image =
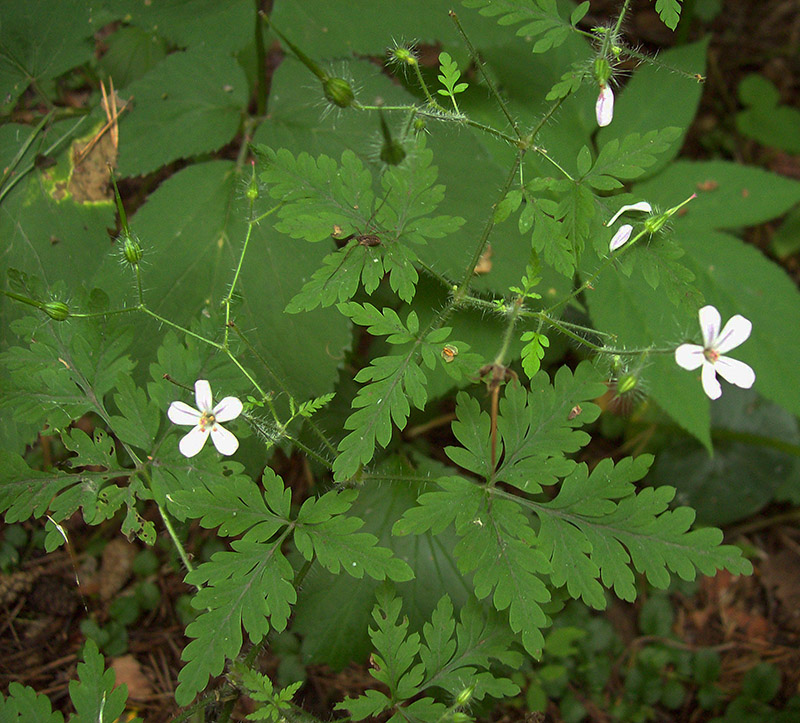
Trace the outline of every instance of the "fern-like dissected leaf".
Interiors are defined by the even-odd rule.
[[[5,512],[6,522],[16,522],[32,517],[41,517],[49,512],[56,522],[61,522],[82,507],[84,520],[89,524],[98,524],[112,517],[123,504],[127,507],[127,514],[123,527],[125,534],[135,534],[146,541],[155,541],[154,524],[141,519],[135,509],[136,497],[147,497],[140,481],[131,478],[125,488],[111,482],[130,479],[134,470],[123,467],[117,462],[114,441],[100,429],[96,429],[91,437],[81,430],[75,429],[62,436],[63,444],[78,456],[70,458],[71,472],[55,471],[43,472],[31,470],[18,455],[0,450],[0,512]]]
[[[566,40],[573,28],[569,21],[562,19],[558,13],[556,0],[461,0],[465,7],[479,9],[480,14],[491,17],[498,17],[497,22],[502,25],[513,25],[521,22],[523,25],[515,31],[518,36],[534,38],[539,37],[533,46],[533,52],[540,53],[559,46]]]
[[[0,692],[0,719],[6,723],[64,723],[64,718],[61,712],[53,711],[49,698],[43,694],[37,694],[36,691],[13,680],[8,687],[8,697],[4,698]]]
[[[422,642],[418,633],[408,633],[408,618],[399,619],[402,601],[381,589],[372,615],[378,627],[369,629],[376,652],[372,657],[375,662],[371,675],[389,688],[389,696],[371,689],[358,698],[347,698],[336,708],[348,710],[356,721],[376,716],[385,711],[395,710],[395,714],[390,720],[432,723],[441,720],[447,708],[430,697],[417,697],[431,687],[446,689],[454,698],[471,686],[471,698],[482,700],[487,694],[502,696],[518,694],[519,688],[507,678],[497,677],[489,670],[494,661],[517,667],[522,659],[518,652],[509,650],[512,640],[508,629],[495,614],[485,615],[473,600],[462,610],[460,623],[455,621],[452,603],[447,596],[441,598],[429,622],[422,628],[426,642]],[[417,700],[408,702],[415,695]]]
[[[682,0],[656,0],[655,8],[664,24],[671,30],[675,30],[680,19],[681,7]]]
[[[256,150],[263,167],[259,177],[268,185],[270,195],[282,203],[276,229],[293,237],[315,242],[329,239],[338,225],[343,234],[363,232],[369,221],[373,206],[372,175],[353,152],[348,150],[342,154],[340,163],[325,155],[314,158],[307,153],[301,153],[296,157],[286,149],[275,151],[261,144]]]
[[[333,469],[338,479],[354,475],[360,466],[369,462],[374,455],[376,442],[384,447],[390,441],[393,421],[399,428],[404,426],[410,412],[410,402],[421,410],[427,401],[426,376],[420,367],[418,357],[431,369],[451,330],[447,327],[431,330],[424,336],[420,336],[418,317],[414,311],[410,312],[404,324],[392,309],[379,310],[370,304],[362,305],[352,302],[339,305],[340,311],[375,334],[388,335],[387,342],[394,344],[411,344],[405,355],[378,357],[356,375],[356,382],[371,382],[360,389],[352,404],[356,411],[345,421],[345,429],[355,430],[339,443],[340,454],[335,461]]]
[[[685,580],[694,580],[698,572],[712,576],[718,569],[726,569],[735,574],[750,574],[752,567],[737,547],[721,545],[722,532],[712,527],[689,531],[696,514],[689,508],[667,509],[676,492],[672,487],[646,488],[637,493],[632,483],[645,475],[652,461],[652,456],[643,455],[635,459],[627,458],[615,466],[611,460],[603,460],[590,474],[583,463],[565,480],[556,498],[535,508],[541,522],[539,541],[543,552],[551,559],[553,566],[552,580],[557,585],[566,584],[569,593],[600,609],[606,605],[598,580],[624,600],[635,600],[636,592],[631,564],[656,587],[667,588],[670,570]]]
[[[293,531],[295,546],[309,560],[316,558],[334,574],[342,570],[357,578],[366,574],[376,579],[408,580],[414,575],[406,563],[393,557],[389,549],[378,546],[374,535],[356,532],[364,523],[358,518],[345,516],[357,494],[353,490],[330,492],[317,499],[309,499],[303,504],[296,520],[291,519],[291,493],[276,474],[267,467],[262,478],[262,489],[241,473],[238,465],[229,476],[217,475],[193,476],[194,486],[176,490],[170,495],[174,509],[182,512],[183,517],[197,517],[205,528],[218,527],[221,535],[242,537],[231,545],[232,551],[219,552],[186,576],[186,582],[201,588],[191,603],[195,608],[204,611],[187,628],[187,635],[195,639],[184,649],[183,658],[187,663],[180,673],[176,699],[184,704],[205,687],[208,677],[219,674],[226,660],[235,658],[243,643],[242,626],[252,642],[258,642],[272,629],[283,630],[297,596],[293,583],[294,571],[281,550],[284,541]]]
[[[307,500],[300,509],[294,534],[294,541],[299,551],[308,560],[316,559],[330,572],[337,574],[342,570],[353,577],[361,579],[365,574],[377,580],[391,579],[398,582],[412,579],[415,575],[406,562],[394,557],[389,549],[377,546],[377,538],[372,534],[355,532],[365,523],[357,517],[348,517],[343,514],[351,505],[357,495],[353,489],[340,492],[330,492],[318,498]]]
[[[352,152],[344,151],[340,164],[324,155],[315,159],[305,153],[295,157],[285,149],[275,152],[264,146],[257,148],[267,168],[260,176],[270,187],[270,194],[282,202],[276,229],[297,238],[318,242],[330,236],[344,240],[351,234],[355,235],[345,247],[328,255],[321,266],[287,306],[287,311],[294,313],[347,300],[353,297],[360,281],[367,293],[372,293],[387,272],[391,288],[405,301],[412,301],[418,277],[415,266],[419,258],[408,244],[420,244],[431,238],[440,238],[458,229],[465,221],[457,217],[431,215],[444,198],[445,186],[435,183],[439,171],[432,165],[433,153],[425,147],[424,138],[420,138],[403,163],[385,169],[380,180],[384,195],[376,199],[372,190],[372,175]]]
[[[486,489],[458,476],[436,480],[442,490],[421,495],[418,508],[408,510],[393,528],[393,533],[399,535],[423,532],[429,529],[435,533],[454,521],[457,534],[462,538],[455,548],[459,569],[464,573],[474,572],[473,585],[479,600],[492,595],[492,604],[499,612],[508,609],[511,629],[522,635],[523,643],[531,654],[537,654],[544,642],[540,630],[550,623],[541,606],[551,598],[542,580],[550,572],[550,562],[533,546],[537,537],[517,502],[496,498]]]
[[[104,668],[104,660],[93,641],[89,640],[84,646],[83,655],[84,662],[77,664],[78,681],[69,682],[70,696],[75,707],[76,714],[70,718],[70,723],[113,723],[119,719],[125,709],[128,693],[126,683],[115,687],[115,674],[113,670]],[[141,723],[141,719],[137,718],[131,723]]]
[[[682,304],[695,311],[703,301],[702,293],[694,286],[695,274],[678,260],[684,256],[683,248],[670,238],[660,236],[647,243],[637,243],[619,262],[619,268],[628,278],[635,271],[640,272],[651,288],[662,288],[671,302],[676,305]]]
[[[12,347],[0,356],[0,362],[9,369],[11,382],[0,403],[0,410],[37,431],[47,426],[53,431],[65,430],[72,421],[90,411],[103,415],[102,401],[105,394],[112,389],[120,375],[130,375],[134,365],[125,352],[133,340],[134,332],[132,326],[113,322],[90,321],[50,323],[43,326],[41,320],[29,317],[12,323],[12,328],[19,337],[30,342],[26,347]]]
[[[582,178],[594,188],[601,190],[612,190],[623,186],[617,179],[630,180],[638,177],[656,162],[658,155],[668,150],[673,142],[681,135],[681,128],[669,127],[659,131],[655,130],[643,134],[632,133],[624,137],[621,142],[617,139],[613,139],[604,145],[591,168]]]
[[[566,453],[573,453],[589,441],[588,435],[577,428],[597,418],[600,409],[590,401],[603,394],[605,387],[599,373],[589,362],[582,362],[573,373],[566,367],[560,367],[552,385],[547,374],[541,371],[532,378],[530,392],[515,383],[507,385],[499,406],[498,432],[502,442],[502,460],[496,471],[491,469],[490,438],[490,420],[488,414],[480,410],[480,405],[463,392],[458,395],[457,421],[453,423],[453,432],[464,447],[448,447],[445,452],[457,464],[489,480],[507,482],[528,493],[541,491],[542,485],[551,485],[574,468],[575,462],[565,457]],[[571,414],[577,405],[580,409],[580,414]]]
[[[193,607],[203,611],[186,629],[187,636],[194,638],[183,651],[182,658],[187,662],[180,673],[176,696],[179,705],[186,705],[206,686],[209,676],[218,675],[222,670],[226,658],[235,658],[242,646],[242,626],[246,630],[251,641],[258,643],[271,629],[284,630],[290,613],[290,606],[296,601],[296,593],[292,583],[294,571],[280,550],[281,541],[263,542],[245,538],[232,543],[232,551],[217,552],[210,560],[186,575],[186,583],[202,587],[192,600]]]

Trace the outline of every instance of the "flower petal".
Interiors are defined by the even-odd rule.
[[[212,441],[218,452],[224,455],[229,456],[235,453],[239,445],[237,438],[230,432],[218,424],[214,424],[210,431]]]
[[[684,369],[692,371],[700,367],[704,360],[704,348],[700,345],[686,343],[688,344],[683,344],[676,348],[675,353],[675,360],[678,365]]]
[[[195,383],[195,391],[197,407],[203,413],[209,412],[212,410],[213,402],[211,390],[209,382],[206,380],[197,380]]]
[[[699,311],[699,318],[705,349],[716,349],[716,341],[718,337],[721,322],[721,318],[717,309],[712,305],[703,306]]]
[[[749,338],[752,328],[752,323],[747,319],[740,315],[735,315],[728,320],[718,337],[715,346],[715,350],[722,354],[726,353],[741,344]]]
[[[742,388],[749,389],[754,384],[755,378],[755,373],[751,367],[745,363],[732,358],[723,356],[718,359],[715,364],[716,371],[728,382]]]
[[[201,416],[200,412],[181,401],[176,401],[170,404],[167,414],[169,419],[174,423],[180,425],[196,425]]]
[[[198,425],[182,438],[179,444],[179,449],[182,454],[187,457],[194,457],[203,447],[209,434],[208,429],[203,429]]]
[[[632,225],[624,224],[617,231],[614,235],[609,245],[609,251],[612,252],[624,245],[629,239],[633,229]]]
[[[653,210],[651,206],[647,201],[643,201],[633,204],[622,206],[617,212],[605,225],[610,227],[617,219],[621,215],[627,211],[643,211],[649,213]]]
[[[722,392],[721,386],[716,377],[715,365],[706,361],[703,365],[701,375],[702,385],[705,392],[710,399],[715,400],[721,396]]]
[[[238,417],[241,413],[243,409],[242,403],[237,397],[230,396],[224,398],[220,403],[215,406],[212,413],[217,421],[222,422],[230,421]]]
[[[596,103],[596,118],[597,122],[600,127],[608,126],[612,122],[613,116],[614,95],[610,85],[602,85]]]

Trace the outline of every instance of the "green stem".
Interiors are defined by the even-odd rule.
[[[167,513],[160,504],[157,504],[159,513],[170,537],[177,550],[183,564],[188,572],[193,571],[193,566],[184,547],[175,530]],[[202,588],[199,586],[194,586],[199,590]]]
[[[471,283],[475,268],[484,252],[489,237],[494,226],[494,211],[498,204],[504,199],[516,178],[517,172],[525,153],[525,149],[520,149],[517,154],[511,170],[507,177],[497,201],[492,206],[488,219],[471,258],[463,279],[453,294],[452,303],[456,305],[460,304],[465,296]]]
[[[273,380],[290,399],[294,400],[293,396],[282,380],[272,369],[270,365],[238,327],[234,323],[230,326],[250,351],[264,367],[267,372]],[[308,418],[306,421],[317,436],[329,451],[336,457],[337,452],[335,447],[312,419]]]
[[[48,114],[44,116],[31,132],[25,141],[21,146],[9,164],[5,169],[0,182],[0,189],[2,189],[7,180],[11,175],[16,167],[23,157],[34,140],[46,124],[54,115],[54,111],[51,110]]]
[[[504,100],[498,91],[491,77],[487,71],[482,61],[463,28],[458,17],[454,11],[450,10],[449,15],[466,45],[472,59],[478,68],[488,87],[514,131],[518,139],[522,138],[518,125],[512,116]]]
[[[418,62],[414,62],[413,65],[417,79],[424,93],[429,104],[438,109],[442,110],[438,103],[433,98],[421,73]]]
[[[511,308],[507,316],[508,319],[501,346],[493,362],[494,366],[503,366],[513,335],[514,329],[522,311],[523,297],[517,296],[511,304]]]
[[[45,305],[44,303],[13,292],[2,289],[0,289],[0,292],[13,299],[20,302],[34,307],[41,310],[45,310]],[[78,316],[76,315],[70,313],[70,316]]]
[[[261,116],[265,115],[267,104],[266,56],[264,38],[264,19],[260,12],[261,8],[261,0],[254,0],[255,10],[255,17],[254,38],[256,53],[256,63],[255,74],[257,87],[256,96],[256,115]]]
[[[230,308],[231,302],[239,277],[245,256],[252,233],[253,227],[252,223],[249,223],[236,269],[227,294],[223,301],[225,308],[225,323],[223,345],[226,349],[228,346],[228,340],[230,325]],[[252,200],[250,203],[250,214],[252,217]]]

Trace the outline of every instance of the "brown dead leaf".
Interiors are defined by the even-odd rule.
[[[144,700],[150,697],[153,692],[152,687],[147,677],[143,672],[139,663],[133,655],[125,655],[112,660],[111,665],[116,675],[116,686],[123,684],[127,685],[129,697],[136,700]]]
[[[765,586],[774,590],[775,595],[789,615],[795,617],[800,615],[800,556],[792,550],[784,549],[773,555],[769,556],[761,566],[761,577]]]
[[[101,568],[98,574],[99,580],[99,592],[102,599],[109,600],[123,587],[130,575],[132,562],[137,552],[136,546],[121,538],[115,538],[106,545],[102,555]]]
[[[491,259],[493,252],[491,245],[488,245],[476,265],[474,272],[476,274],[488,274],[492,269],[492,263]]]

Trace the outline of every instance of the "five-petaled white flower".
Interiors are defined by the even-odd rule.
[[[704,345],[690,344],[682,344],[675,351],[675,362],[683,368],[692,371],[703,365],[701,375],[703,389],[710,399],[715,400],[721,396],[722,390],[716,376],[718,372],[726,381],[742,388],[750,388],[755,380],[755,374],[752,368],[746,363],[721,355],[743,343],[751,333],[752,323],[740,314],[731,317],[720,332],[721,317],[717,309],[710,304],[698,310]]]
[[[187,457],[193,457],[202,449],[209,435],[219,453],[228,456],[234,454],[238,448],[239,442],[233,434],[222,427],[219,423],[233,420],[241,414],[243,407],[241,400],[231,396],[226,397],[214,407],[210,386],[208,380],[196,380],[195,385],[195,396],[198,410],[180,401],[172,402],[168,410],[168,418],[174,423],[180,425],[192,425],[193,429],[181,439],[179,446],[180,452]]]
[[[613,118],[614,96],[612,89],[608,84],[601,85],[599,94],[596,103],[596,119],[599,127],[603,127],[607,126],[611,123]]]

